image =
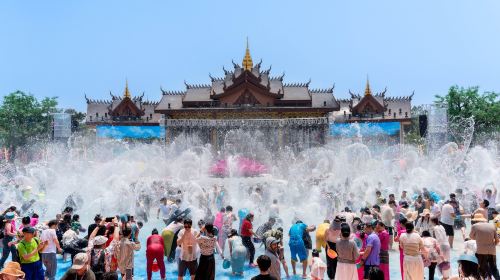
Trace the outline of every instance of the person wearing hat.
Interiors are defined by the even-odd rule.
[[[88,245],[86,250],[87,256],[90,262],[90,267],[97,280],[102,279],[104,273],[110,271],[111,260],[113,255],[114,249],[119,239],[119,227],[116,216],[111,223],[114,229],[113,234],[113,240],[106,248],[106,244],[108,240],[105,236],[97,235],[101,227],[105,227],[105,220],[101,220],[98,226],[94,228],[89,238]]]
[[[458,259],[458,270],[459,274],[460,275],[451,277],[450,280],[460,280],[464,279],[471,280],[480,280],[482,279],[479,273],[479,263],[477,257],[476,257],[472,255],[461,255]]]
[[[0,260],[0,269],[2,269],[5,263],[11,253],[13,257],[17,255],[16,247],[10,244],[14,239],[16,236],[16,230],[14,225],[12,222],[15,218],[15,212],[11,211],[12,212],[7,212],[4,216],[4,227],[3,231],[4,233],[4,237],[2,240],[3,248],[2,252],[2,256]]]
[[[424,231],[428,231],[430,227],[430,218],[431,214],[429,209],[424,209],[422,213],[419,216],[416,223],[415,227],[417,232],[421,234]]]
[[[281,269],[279,257],[278,253],[278,249],[280,241],[274,238],[274,237],[270,237],[266,239],[266,248],[265,255],[269,257],[271,261],[271,266],[269,270],[269,274],[277,279],[281,279]]]
[[[69,270],[64,274],[60,280],[75,280],[73,279],[82,280],[97,280],[93,272],[89,267],[89,259],[87,253],[78,253],[73,260],[73,264]]]
[[[25,274],[21,269],[21,265],[17,262],[10,262],[5,265],[5,267],[0,272],[0,279],[3,280],[14,280],[23,279],[25,278]]]
[[[475,223],[471,226],[470,238],[476,241],[477,248],[476,252],[476,256],[478,260],[480,276],[486,279],[489,277],[496,279],[500,279],[498,268],[496,262],[496,247],[499,243],[499,239],[494,225],[489,223],[483,215],[476,213],[471,221]]]
[[[41,242],[38,238],[34,237],[35,229],[31,227],[25,227],[22,231],[23,235],[23,239],[18,243],[17,248],[21,265],[21,268],[25,275],[26,280],[44,280],[44,271],[42,263],[40,256],[40,252],[46,247],[48,243],[47,241]]]

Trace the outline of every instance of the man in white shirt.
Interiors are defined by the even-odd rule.
[[[45,274],[45,278],[51,280],[55,280],[57,269],[57,263],[56,254],[62,252],[58,239],[57,240],[56,230],[58,223],[55,219],[48,222],[48,229],[43,230],[40,238],[42,242],[47,242],[47,246],[41,251],[42,262],[46,268]]]
[[[449,243],[451,248],[453,248],[454,232],[455,208],[454,210],[453,206],[450,203],[448,200],[443,206],[441,210],[441,216],[440,223],[444,228],[446,230],[446,234],[448,237]]]
[[[192,229],[192,220],[186,219],[184,222],[184,229],[181,229],[178,234],[177,244],[181,249],[178,265],[178,280],[182,280],[185,276],[186,270],[188,270],[191,278],[191,280],[194,280],[197,267],[197,242],[195,236],[197,235],[197,231]]]
[[[160,204],[157,213],[157,219],[161,218],[160,217],[160,211],[161,213],[161,217],[167,227],[169,223],[169,215],[171,211],[171,203],[170,205],[165,197],[164,197],[160,199]]]

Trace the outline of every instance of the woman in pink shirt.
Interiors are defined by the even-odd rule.
[[[375,229],[379,238],[381,243],[380,252],[380,269],[383,271],[384,275],[384,280],[389,280],[390,278],[389,265],[389,248],[390,236],[386,229],[385,225],[383,222],[379,221],[376,226]]]

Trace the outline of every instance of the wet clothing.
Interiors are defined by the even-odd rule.
[[[308,226],[303,223],[293,224],[289,231],[289,237],[290,235],[289,243],[291,254],[291,259],[294,261],[298,261],[299,258],[301,262],[307,260],[307,252],[303,239],[303,235],[307,228],[307,227]]]
[[[231,264],[232,272],[235,273],[243,273],[244,263],[246,259],[247,254],[247,250],[245,246],[243,245],[242,240],[240,236],[234,236],[230,238],[228,242],[230,243],[232,249],[231,258]]]
[[[276,239],[272,237],[271,237],[266,240],[266,246],[265,255],[269,257],[271,261],[271,266],[269,269],[269,274],[277,279],[281,279],[281,263],[277,252],[271,250],[270,246],[272,242],[276,241]]]
[[[148,280],[151,280],[152,276],[152,266],[154,261],[156,261],[160,270],[160,275],[163,280],[166,276],[164,260],[164,241],[162,237],[156,234],[155,234],[148,237],[146,245],[147,245],[146,251],[147,267],[147,274]]]

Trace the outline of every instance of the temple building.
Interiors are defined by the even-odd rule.
[[[340,109],[339,104],[335,99],[333,93],[333,88],[323,89],[313,89],[309,88],[310,81],[303,83],[284,83],[284,75],[276,76],[271,76],[271,68],[261,69],[262,60],[254,65],[248,45],[241,66],[233,61],[233,69],[227,70],[223,68],[224,76],[219,78],[210,76],[211,84],[191,84],[185,83],[186,88],[182,91],[172,91],[162,90],[162,98],[155,110],[156,113],[163,114],[165,118],[166,140],[172,141],[181,134],[195,135],[204,142],[211,143],[214,147],[219,147],[224,144],[226,132],[233,130],[241,130],[245,131],[258,130],[266,135],[267,145],[271,147],[281,147],[292,144],[298,147],[309,147],[325,143],[328,133],[328,118],[331,113]]]
[[[340,109],[332,114],[331,120],[334,124],[331,128],[331,135],[338,136],[343,134],[348,135],[353,123],[359,123],[358,129],[362,129],[361,134],[365,134],[369,136],[385,137],[390,136],[397,142],[402,143],[404,139],[404,131],[411,125],[411,102],[413,95],[398,97],[386,97],[387,88],[381,92],[373,94],[371,90],[369,80],[367,79],[365,90],[363,95],[354,93],[350,91],[349,92],[351,98],[347,99],[338,99]]]
[[[133,98],[129,90],[127,81],[124,91],[123,96],[117,96],[110,93],[111,100],[98,100],[90,99],[85,95],[87,105],[86,126],[96,127],[97,137],[120,138],[159,138],[164,132],[160,127],[161,114],[155,113],[155,108],[158,104],[158,102],[147,101],[143,100],[144,93]]]

